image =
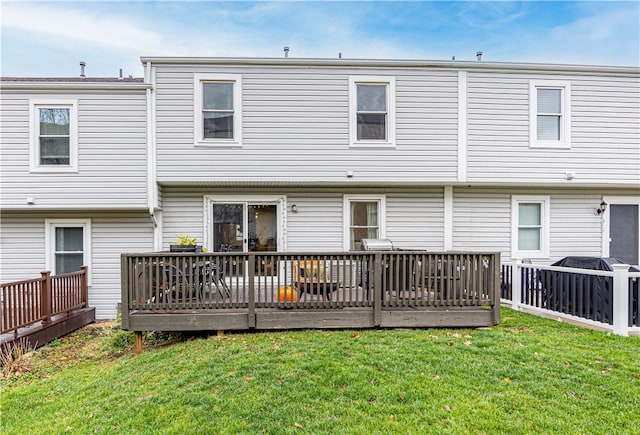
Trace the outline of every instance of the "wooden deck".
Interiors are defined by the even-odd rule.
[[[264,329],[403,327],[475,327],[499,324],[500,280],[500,256],[495,253],[433,253],[421,251],[385,251],[381,252],[335,253],[236,253],[191,254],[159,253],[122,255],[122,328],[135,331],[156,330],[235,330]],[[288,288],[294,295],[282,291]]]
[[[31,348],[39,347],[54,339],[61,337],[95,320],[95,309],[88,307],[87,267],[83,266],[80,271],[52,276],[49,272],[42,272],[40,277],[31,279],[0,284],[0,297],[2,309],[2,317],[0,321],[0,346],[9,347],[19,342]]]
[[[0,347],[10,347],[18,343],[23,344],[29,348],[38,348],[45,345],[51,341],[64,336],[74,331],[95,321],[95,308],[91,307],[73,309],[71,312],[54,315],[49,323],[39,321],[18,329],[13,332],[0,335]]]

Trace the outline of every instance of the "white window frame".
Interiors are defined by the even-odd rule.
[[[66,173],[78,171],[78,103],[76,99],[29,99],[29,119],[30,149],[30,172],[55,173],[64,172]],[[40,123],[39,108],[62,108],[69,109],[69,153],[70,163],[67,165],[44,165],[40,164],[40,145],[39,141],[40,133]]]
[[[396,84],[395,77],[385,76],[349,76],[349,123],[350,147],[373,147],[377,148],[392,147],[396,147],[396,95],[395,90]],[[374,85],[386,85],[387,89],[386,95],[387,101],[387,111],[386,140],[382,141],[378,140],[357,140],[357,84]]]
[[[546,80],[531,80],[529,92],[529,105],[530,113],[529,117],[530,133],[530,148],[550,148],[567,149],[571,148],[571,85],[569,81]],[[556,89],[561,91],[561,109],[560,136],[560,140],[538,140],[537,135],[537,119],[538,115],[537,106],[537,93],[538,89]]]
[[[277,221],[278,228],[277,243],[278,252],[287,251],[287,219],[286,215],[287,205],[287,197],[283,195],[204,195],[203,200],[203,240],[206,247],[213,251],[214,242],[212,233],[213,223],[213,204],[239,204],[245,206],[253,204],[269,204],[276,205]],[[248,230],[247,222],[244,222],[245,234]]]
[[[194,144],[198,146],[235,147],[242,145],[242,76],[238,75],[202,73],[196,73],[194,76]],[[220,82],[233,83],[233,111],[234,115],[233,120],[233,139],[209,138],[204,138],[202,110],[203,100],[203,82]]]
[[[53,276],[57,273],[55,269],[55,245],[56,228],[65,227],[83,227],[83,265],[88,266],[87,276],[88,284],[91,285],[92,268],[91,259],[92,261],[91,246],[91,219],[45,219],[45,266],[46,270],[51,271]]]
[[[386,238],[386,195],[343,195],[343,245],[344,251],[351,251],[350,226],[351,228],[351,202],[378,202],[378,225],[379,231],[378,238]]]
[[[512,258],[517,259],[527,258],[546,259],[550,258],[550,196],[528,195],[512,195],[511,224],[512,229],[511,234],[511,244],[512,248],[511,253]],[[519,203],[538,203],[541,207],[541,223],[540,246],[540,250],[518,250],[518,243],[519,217]]]

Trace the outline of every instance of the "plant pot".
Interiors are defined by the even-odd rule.
[[[201,253],[202,251],[202,246],[200,245],[172,245],[174,244],[170,245],[170,252],[183,253]]]

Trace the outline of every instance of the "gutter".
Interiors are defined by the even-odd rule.
[[[14,82],[0,81],[0,90],[38,90],[36,91],[50,90],[69,91],[70,90],[85,91],[89,90],[94,91],[142,91],[151,89],[152,85],[147,83],[75,83],[63,82]]]
[[[156,81],[154,68],[152,68],[151,62],[147,62],[145,69],[146,101],[147,105],[146,117],[147,131],[147,198],[148,212],[153,225],[154,237],[154,250],[159,252],[161,243],[161,229],[159,220],[155,212],[159,209],[158,198],[158,185],[156,181],[157,174],[156,153],[156,120],[155,113],[156,109],[155,100],[155,85]]]
[[[314,67],[344,67],[377,68],[381,67],[398,68],[420,68],[491,71],[523,71],[556,72],[592,73],[632,75],[640,75],[640,67],[626,66],[576,65],[508,62],[462,61],[412,60],[405,60],[326,58],[266,58],[192,57],[140,57],[143,63],[151,62],[158,65],[185,65],[233,66]]]

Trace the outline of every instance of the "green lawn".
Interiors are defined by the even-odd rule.
[[[98,333],[86,329],[28,356],[21,374],[2,381],[2,434],[99,433],[295,433],[360,434],[385,433],[420,434],[429,433],[640,434],[640,337],[624,338],[535,317],[502,308],[502,324],[490,329],[418,329],[263,332],[194,337],[157,346],[147,345],[141,356],[113,354],[113,341],[124,337],[109,327]]]

